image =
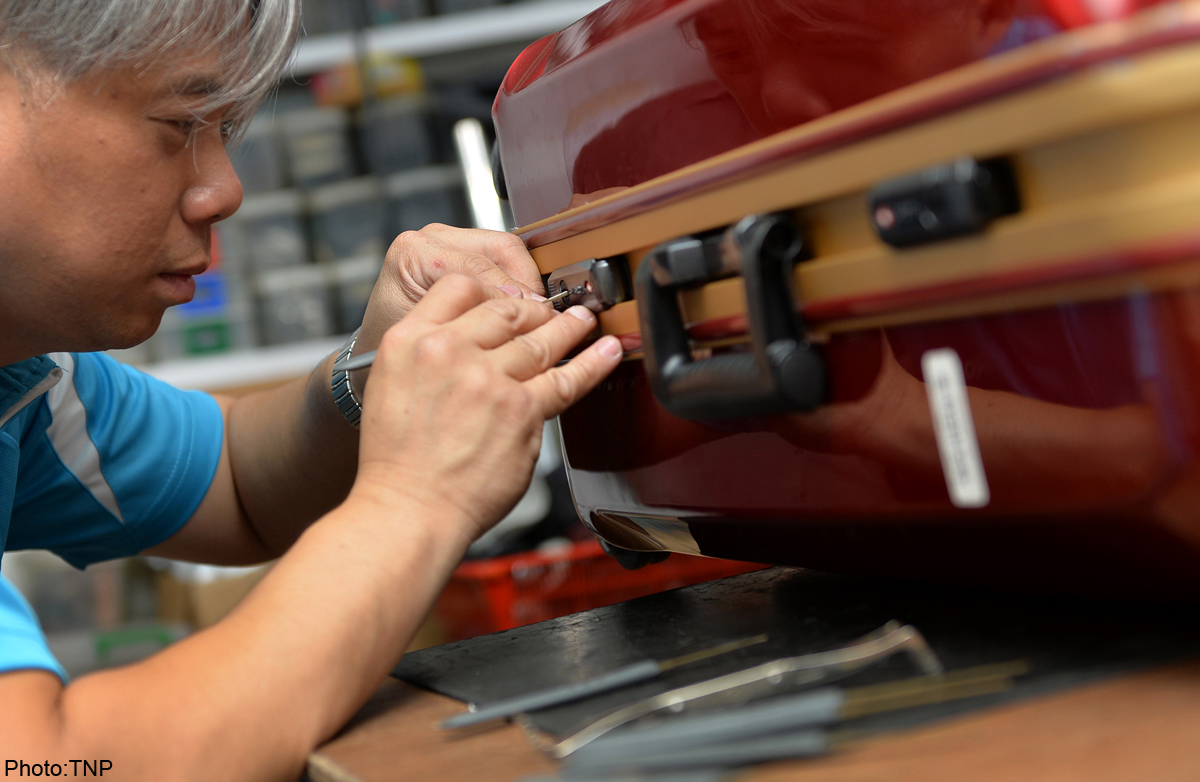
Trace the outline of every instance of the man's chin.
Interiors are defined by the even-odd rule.
[[[133,348],[143,343],[156,333],[161,323],[164,312],[160,310],[155,313],[149,313],[136,322],[125,321],[119,324],[109,323],[110,328],[104,330],[102,344],[95,346],[91,350],[121,350]]]

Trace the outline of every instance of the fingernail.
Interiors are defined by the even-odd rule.
[[[497,286],[497,288],[512,297],[521,297],[521,290],[515,286],[505,284]]]
[[[529,295],[531,295],[531,299],[537,302],[543,302],[547,300],[547,297],[541,295],[534,292]]]
[[[578,319],[585,322],[590,322],[593,318],[591,311],[584,306],[576,305],[566,310],[566,313],[573,316]]]
[[[598,343],[598,350],[601,355],[610,358],[620,357],[623,353],[620,341],[617,337],[609,335],[603,338]]]

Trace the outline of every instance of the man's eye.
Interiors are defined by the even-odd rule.
[[[190,136],[194,132],[198,125],[197,121],[193,119],[189,119],[187,120],[174,120],[172,121],[184,135]]]

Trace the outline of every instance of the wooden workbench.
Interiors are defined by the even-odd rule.
[[[556,764],[535,751],[511,723],[460,735],[437,730],[437,722],[463,709],[462,701],[489,702],[532,690],[587,679],[640,659],[663,659],[732,639],[770,632],[769,641],[664,674],[659,679],[536,715],[541,728],[557,734],[589,720],[624,702],[778,658],[830,649],[894,618],[918,628],[949,670],[1020,659],[1030,667],[1011,690],[969,702],[909,709],[847,727],[862,738],[827,757],[760,766],[737,775],[737,780],[959,781],[1200,780],[1200,606],[1089,601],[1003,594],[773,567],[408,654],[396,671],[410,683],[388,680],[345,730],[311,756],[309,774],[314,782],[506,781],[555,775]],[[858,683],[907,675],[903,657],[859,674]]]
[[[760,766],[735,777],[741,782],[786,780],[834,782],[950,782],[1083,782],[1196,782],[1200,774],[1200,662],[1111,678],[1059,693],[1005,705],[899,733],[878,737],[826,758]],[[462,736],[449,735],[434,728],[438,721],[462,710],[460,702],[389,679],[340,736],[311,754],[308,772],[312,782],[482,782],[511,780],[554,773],[555,765],[534,751],[513,724]]]

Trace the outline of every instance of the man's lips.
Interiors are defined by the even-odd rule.
[[[176,304],[186,303],[192,299],[195,293],[195,281],[192,274],[173,273],[162,273],[157,276],[167,284],[169,291],[168,297]]]
[[[194,276],[204,273],[212,263],[208,258],[204,259],[195,263],[175,269],[163,272],[164,275],[187,276]]]

